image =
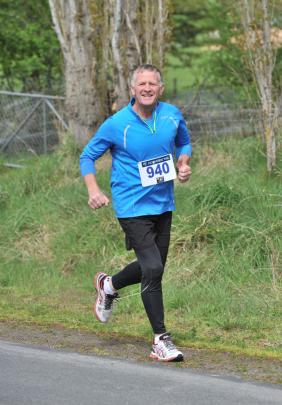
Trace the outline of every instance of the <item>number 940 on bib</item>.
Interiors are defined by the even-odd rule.
[[[158,184],[164,182],[176,179],[176,173],[172,157],[172,154],[162,156],[158,157],[149,160],[138,162],[138,166],[141,180],[142,186],[145,187]]]

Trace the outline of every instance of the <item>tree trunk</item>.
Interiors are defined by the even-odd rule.
[[[126,0],[124,11],[125,18],[126,24],[126,50],[127,72],[127,77],[130,78],[136,66],[143,63],[143,58],[141,46],[140,29],[140,24],[138,24],[138,15],[139,11],[138,6],[138,1]]]
[[[113,5],[114,6],[113,11],[112,25],[113,29],[111,44],[112,48],[114,68],[114,71],[116,75],[115,88],[115,94],[117,98],[117,109],[119,109],[128,103],[128,89],[127,82],[125,74],[125,67],[123,62],[122,64],[122,57],[121,30],[124,4],[124,0],[114,0]]]
[[[269,7],[268,0],[261,0],[255,4],[247,0],[241,0],[241,17],[242,25],[244,30],[245,42],[249,64],[254,77],[258,94],[260,99],[262,114],[262,120],[264,139],[266,144],[267,160],[267,169],[270,173],[274,169],[276,162],[276,147],[275,132],[277,121],[277,110],[273,99],[272,88],[272,75],[275,61],[275,57],[271,43],[271,29],[269,19]],[[256,18],[256,12],[260,13]]]
[[[163,69],[164,63],[164,46],[167,32],[168,8],[166,2],[166,0],[158,0],[157,27],[157,43],[158,65],[159,69]]]
[[[115,106],[118,110],[128,102],[130,85],[129,80],[133,71],[137,65],[144,63],[154,63],[162,69],[164,60],[164,46],[167,30],[168,9],[167,4],[168,0],[159,0],[150,2],[146,0],[109,0],[112,10],[112,37],[111,41],[113,60],[113,77],[115,85],[114,93],[116,98]]]
[[[78,143],[85,143],[96,128],[110,114],[109,101],[111,92],[115,102],[111,105],[112,110],[119,109],[128,103],[129,97],[129,79],[136,66],[142,63],[154,63],[162,68],[167,15],[167,0],[148,1],[144,0],[49,0],[55,30],[61,45],[65,63],[66,103],[70,128]]]
[[[103,62],[103,55],[99,55],[97,48],[95,30],[98,27],[93,25],[93,21],[91,17],[90,9],[88,0],[49,0],[55,30],[59,39],[63,53],[65,66],[66,100],[66,107],[69,119],[70,130],[79,144],[85,143],[96,128],[104,119],[108,112],[105,97],[106,92],[104,80],[100,81],[100,66]],[[95,12],[99,14],[99,18],[103,20],[103,8],[96,7]]]
[[[145,0],[145,9],[143,17],[144,30],[145,48],[145,53],[144,57],[145,63],[153,64],[153,48],[155,32],[154,21],[154,17],[155,13],[154,11],[155,7],[155,3],[153,2],[149,2]]]

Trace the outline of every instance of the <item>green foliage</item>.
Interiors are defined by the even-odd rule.
[[[10,90],[27,91],[35,90],[38,91],[55,92],[62,85],[60,48],[52,24],[48,0],[44,0],[39,2],[32,0],[21,0],[9,1],[1,0],[0,15],[0,78],[2,86]]]
[[[282,272],[282,230],[281,195],[282,167],[278,165],[276,173],[270,176],[266,174],[262,146],[256,138],[230,139],[223,142],[196,147],[192,163],[193,174],[188,184],[176,184],[176,211],[173,218],[171,245],[163,283],[167,325],[181,344],[242,351],[246,353],[273,354],[281,357]],[[138,286],[132,286],[122,291],[113,319],[109,325],[102,325],[94,320],[91,311],[93,296],[92,279],[95,272],[107,269],[111,275],[134,259],[134,254],[125,250],[123,234],[110,208],[92,211],[87,207],[87,193],[78,170],[78,149],[67,139],[57,152],[52,155],[25,161],[26,168],[21,170],[10,169],[1,171],[0,271],[1,315],[4,318],[50,325],[55,323],[102,333],[149,336],[151,331],[143,309]],[[99,174],[100,186],[109,194],[109,171],[105,167],[108,161],[106,157]]]
[[[172,0],[171,5],[171,18],[170,22],[171,32],[165,75],[167,87],[167,95],[171,96],[175,91],[176,79],[178,91],[199,86],[232,86],[252,93],[254,89],[252,85],[253,81],[251,74],[244,63],[244,52],[238,43],[233,39],[240,34],[240,21],[237,4],[231,1],[213,0]],[[53,28],[48,1],[20,0],[11,1],[1,0],[0,15],[0,83],[4,88],[21,91],[39,91],[52,93],[61,91],[62,81],[62,63],[59,43]],[[275,91],[278,96],[281,91],[282,63],[282,47],[277,50],[276,64],[273,74]],[[281,2],[271,3],[274,26],[281,29],[281,19],[279,9]]]
[[[236,13],[235,5],[229,1],[224,2],[220,0],[209,2],[209,13],[212,17],[213,23],[217,34],[214,40],[214,45],[219,48],[215,52],[210,52],[210,63],[207,69],[210,80],[214,82],[220,78],[222,84],[227,85],[242,86],[242,83],[251,82],[251,77],[250,73],[246,71],[244,64],[243,53],[238,44],[234,43],[231,39],[239,25],[238,17]]]
[[[200,35],[203,35],[210,31],[214,28],[211,20],[207,14],[208,12],[208,2],[203,0],[197,2],[189,0],[187,1],[173,1],[173,7],[171,16],[172,32],[172,45],[176,51],[183,47],[187,49],[187,46],[194,46]]]
[[[169,51],[167,59],[166,79],[168,94],[173,93],[173,80],[178,79],[178,89],[183,90],[196,86],[204,81],[207,76],[205,68],[208,63],[206,59],[206,52],[201,48],[209,43],[208,37],[208,33],[214,30],[214,25],[208,13],[208,2],[202,0],[198,2],[191,0],[186,1],[178,0],[172,2],[171,23],[171,39]]]
[[[174,72],[179,71],[180,67],[186,68],[186,74],[194,76],[191,82],[192,86],[202,85],[231,86],[245,91],[244,98],[254,95],[254,86],[252,74],[246,66],[246,52],[242,45],[240,37],[242,33],[237,3],[229,0],[214,0],[195,2],[191,0],[185,1],[179,0],[173,2],[171,48],[171,52],[175,59],[168,58],[168,63],[173,67]],[[276,64],[273,74],[275,92],[279,95],[281,91],[282,63],[282,48],[277,49]],[[281,2],[270,2],[270,13],[273,26],[281,30],[281,18],[277,17],[281,14]],[[259,25],[259,15],[254,23]]]
[[[208,70],[211,77],[215,79],[220,77],[223,83],[230,84],[234,86],[243,86],[247,95],[252,96],[255,90],[253,74],[248,67],[247,58],[247,54],[249,51],[245,48],[243,38],[243,32],[240,17],[240,8],[234,2],[230,1],[216,0],[210,10],[213,14],[213,18],[218,30],[218,39],[219,51],[211,54],[210,64]],[[277,45],[274,45],[273,52],[276,52],[276,63],[273,73],[273,86],[277,96],[281,92],[282,60],[282,51],[281,47],[276,49]],[[281,14],[281,9],[278,5],[279,2],[269,1],[269,13],[271,26],[276,29],[281,29],[282,25],[282,21],[274,17],[276,12]],[[254,17],[253,25],[259,30],[262,30],[263,20],[261,14],[257,12]],[[220,23],[224,20],[224,24]]]

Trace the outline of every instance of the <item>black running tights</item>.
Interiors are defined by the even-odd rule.
[[[164,312],[162,292],[162,278],[163,274],[169,247],[171,223],[172,214],[170,211],[159,215],[152,215],[119,219],[120,224],[125,233],[127,248],[133,248],[136,254],[137,260],[129,264],[122,270],[112,277],[113,287],[117,290],[133,284],[141,283],[141,294],[143,303],[154,333],[159,334],[166,332],[164,321]]]

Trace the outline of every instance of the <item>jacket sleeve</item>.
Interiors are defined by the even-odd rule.
[[[175,140],[176,152],[176,156],[178,159],[180,155],[185,154],[191,157],[192,153],[192,147],[190,141],[190,135],[185,121],[181,112],[178,109],[177,113],[179,121],[179,123],[177,133]]]
[[[90,173],[96,174],[95,161],[105,153],[109,149],[112,147],[113,131],[112,119],[108,118],[99,128],[87,145],[84,148],[80,156],[80,169],[82,176],[84,176]]]

